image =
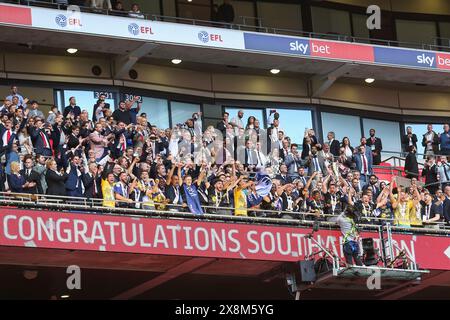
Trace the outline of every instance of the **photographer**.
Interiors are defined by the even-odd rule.
[[[344,237],[343,249],[345,258],[347,265],[353,265],[353,261],[357,266],[362,266],[363,264],[360,257],[360,252],[358,240],[359,238],[359,233],[356,227],[357,211],[354,206],[349,205],[338,217],[333,217],[329,220],[336,223],[340,226],[341,232]]]

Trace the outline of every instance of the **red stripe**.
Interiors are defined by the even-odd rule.
[[[450,54],[442,53],[438,53],[436,54],[437,62],[437,68],[439,69],[443,69],[450,70]]]
[[[30,8],[15,7],[15,6],[0,5],[0,23],[7,23],[23,25],[32,25],[32,21],[31,10]]]
[[[326,41],[314,40],[310,40],[311,48],[311,56],[317,56],[322,57],[342,59],[356,61],[363,61],[374,62],[374,50],[372,46],[353,44]]]

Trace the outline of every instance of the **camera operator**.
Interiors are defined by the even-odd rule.
[[[335,222],[340,226],[341,233],[344,237],[343,249],[346,262],[349,265],[353,265],[353,260],[356,265],[360,266],[364,265],[363,264],[360,257],[360,252],[358,240],[359,238],[359,233],[356,227],[355,219],[357,221],[357,211],[355,207],[350,204],[339,216],[330,218],[330,221]]]

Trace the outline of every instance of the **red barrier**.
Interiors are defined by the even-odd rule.
[[[281,261],[298,261],[317,249],[316,245],[306,237],[312,230],[305,228],[269,226],[234,223],[217,223],[186,220],[141,218],[118,216],[37,211],[2,208],[0,212],[0,246],[11,246],[49,248],[153,254],[192,256]],[[414,257],[421,268],[450,270],[450,237],[421,236],[394,234],[393,238],[400,248]],[[321,230],[313,236],[336,254],[343,256],[341,247],[342,237],[339,231]],[[377,233],[364,232],[361,236],[374,238],[376,248],[380,245]]]

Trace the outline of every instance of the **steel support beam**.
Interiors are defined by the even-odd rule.
[[[147,55],[152,51],[160,45],[153,43],[144,43],[143,45],[134,50],[128,54],[124,56],[118,56],[114,61],[114,66],[115,70],[114,75],[114,79],[119,79],[125,76],[137,62],[141,58]]]
[[[310,79],[311,97],[316,98],[320,97],[324,92],[330,88],[337,79],[357,66],[357,64],[351,63],[344,63],[332,71],[326,74],[320,74],[315,76]]]
[[[121,300],[130,299],[150,290],[164,283],[180,276],[184,274],[189,273],[215,261],[217,259],[211,258],[193,258],[176,266],[168,270],[164,273],[148,281],[143,283],[120,294],[113,298],[113,300]]]

